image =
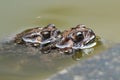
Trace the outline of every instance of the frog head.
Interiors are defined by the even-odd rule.
[[[72,50],[76,50],[90,48],[96,45],[96,44],[95,40],[96,36],[93,31],[89,28],[86,28],[85,25],[81,24],[80,25],[76,25],[78,26],[72,28],[69,30],[67,30],[63,31],[61,40],[56,44],[56,48],[57,47],[63,50],[65,49],[66,52],[67,49],[68,47],[68,52],[71,52]]]

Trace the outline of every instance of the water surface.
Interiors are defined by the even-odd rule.
[[[8,37],[12,38],[11,37],[19,32],[28,28],[39,26],[45,26],[50,23],[54,23],[59,29],[64,30],[77,25],[80,24],[84,24],[94,30],[96,34],[103,38],[103,39],[117,43],[119,43],[120,39],[118,35],[120,32],[120,27],[119,29],[120,23],[119,24],[120,19],[120,15],[119,17],[120,12],[119,10],[120,4],[119,6],[120,1],[118,0],[102,0],[98,1],[94,0],[87,1],[89,0],[65,0],[67,1],[61,0],[43,0],[45,1],[39,0],[8,0],[10,1],[5,0],[1,0],[0,3],[0,39],[2,42],[9,41]],[[46,55],[48,54],[43,55],[37,50],[33,48],[27,48],[22,46],[18,46],[11,44],[0,44],[0,80],[39,80],[44,79],[48,77],[56,72],[69,66],[76,63],[77,62],[73,60],[71,56],[69,56],[53,55],[57,53],[55,53],[52,55]],[[81,58],[81,55],[79,55],[80,59],[92,58],[95,54],[105,50],[103,46],[100,46],[96,47],[94,52],[91,55]]]
[[[120,38],[117,36],[115,35],[119,34],[119,30],[120,22],[119,24],[120,19],[120,15],[119,17],[120,11],[119,9],[120,5],[119,6],[120,1],[118,0],[102,0],[98,1],[94,0],[87,1],[89,0],[70,0],[72,1],[66,0],[67,1],[61,0],[43,0],[45,1],[39,0],[19,0],[21,1],[15,0],[11,0],[9,1],[5,0],[3,1],[4,0],[0,1],[0,38],[4,38],[4,36],[8,36],[10,33],[11,35],[21,31],[27,28],[35,26],[44,26],[50,23],[54,23],[55,25],[61,29],[64,29],[75,26],[78,24],[84,24],[88,27],[92,28],[95,32],[103,38],[116,42],[120,42]]]

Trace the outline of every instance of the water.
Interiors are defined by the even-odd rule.
[[[44,0],[46,1],[38,0],[19,0],[21,1],[15,0],[8,1],[4,0],[5,1],[1,0],[0,3],[0,38],[4,38],[2,37],[7,36],[10,34],[14,34],[27,28],[35,26],[44,26],[50,23],[54,23],[55,25],[61,29],[64,29],[75,26],[78,24],[84,24],[88,27],[92,28],[97,34],[106,39],[109,40],[116,42],[120,42],[120,38],[117,36],[115,35],[119,34],[119,29],[120,23],[119,25],[120,17],[119,15],[120,13],[119,7],[120,7],[119,3],[120,1],[118,0],[102,0],[98,1],[94,0],[86,1],[88,0],[79,0],[81,1],[75,0],[70,0],[72,1],[66,0],[67,1],[59,0],[50,0],[52,1]]]
[[[59,53],[57,50],[53,50],[48,54],[44,54],[40,52],[39,48],[27,47],[23,45],[17,45],[13,43],[1,43],[0,46],[0,79],[5,80],[36,80],[40,80],[45,79],[59,71],[65,68],[77,63],[79,61],[84,60],[93,56],[98,53],[107,49],[107,46],[102,45],[104,44],[99,43],[89,55],[82,54],[82,52],[79,52],[75,54],[67,55]]]
[[[120,37],[116,36],[120,33],[119,29],[120,23],[119,25],[120,18],[119,13],[120,15],[119,7],[120,7],[119,3],[120,1],[118,0],[102,0],[98,1],[94,0],[86,1],[88,0],[70,0],[72,1],[66,0],[67,1],[61,0],[43,0],[45,1],[39,0],[8,0],[10,1],[5,0],[1,0],[0,3],[0,38],[3,42],[4,41],[8,40],[8,37],[10,37],[17,33],[22,31],[28,28],[38,26],[45,26],[50,23],[54,23],[59,29],[63,30],[75,26],[79,24],[84,24],[94,30],[96,34],[102,37],[103,39],[117,43],[119,43],[120,39]],[[15,46],[10,44],[10,45],[1,46],[4,47],[0,52],[2,54],[0,57],[0,79],[3,80],[40,80],[50,76],[52,74],[62,69],[71,65],[76,62],[72,60],[71,56],[63,57],[59,57],[60,55],[58,57],[54,56],[53,55],[51,59],[48,55],[42,55],[42,56],[34,49],[25,48],[20,46],[19,46],[15,48]],[[99,51],[104,51],[103,47],[101,46],[95,50],[95,53],[99,53]],[[32,52],[24,55],[27,51]],[[93,56],[95,54],[91,54],[89,57]]]

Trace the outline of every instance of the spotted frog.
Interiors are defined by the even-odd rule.
[[[72,28],[68,30],[63,31],[62,33],[62,37],[60,41],[56,44],[56,48],[57,46],[60,50],[61,51],[67,53],[71,53],[75,50],[78,50],[85,49],[93,47],[97,44],[95,40],[96,36],[94,32],[89,28],[85,27],[85,25],[81,24],[80,25],[76,25],[78,26]]]
[[[54,24],[50,24],[46,26],[42,28],[43,27],[39,27],[28,29],[16,35],[15,39],[14,37],[14,42],[18,44],[33,45],[31,46],[40,48],[41,51],[47,51],[47,52],[51,51],[51,50],[56,48],[63,52],[67,53],[71,53],[76,50],[79,50],[86,49],[94,47],[97,43],[95,40],[96,40],[96,36],[94,32],[89,28],[88,28],[84,25],[83,24],[77,25],[77,26],[67,30],[65,30],[62,32],[56,28]]]
[[[57,41],[59,39],[60,35],[61,32],[56,28],[54,24],[51,24],[47,25],[48,26],[41,28],[43,27],[39,27],[28,29],[16,35],[15,39],[14,37],[14,42],[19,44],[23,44],[27,45],[27,44],[31,45],[35,47],[38,47],[43,48],[43,46],[45,46],[47,44],[53,43]]]

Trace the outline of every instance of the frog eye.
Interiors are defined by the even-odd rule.
[[[79,31],[80,32],[78,32],[71,34],[71,39],[75,42],[79,42],[83,40],[84,38],[83,33]]]
[[[77,32],[76,35],[76,39],[81,40],[85,39],[84,38],[84,37],[82,33],[83,32]]]

